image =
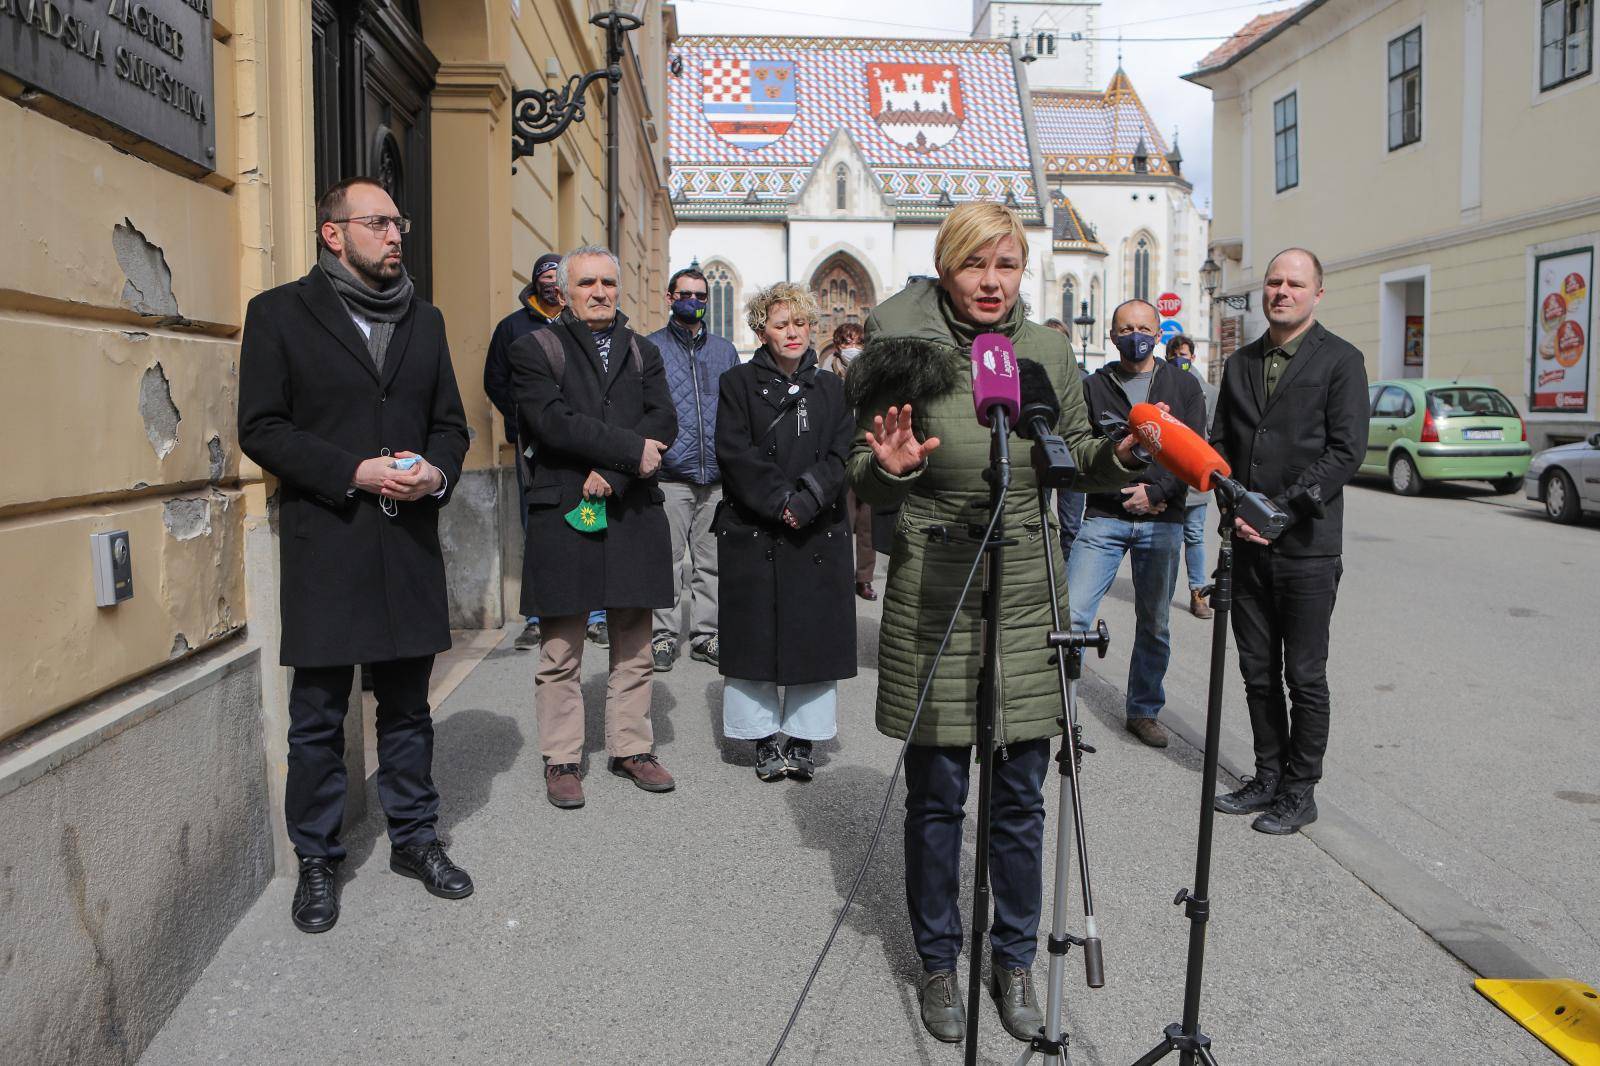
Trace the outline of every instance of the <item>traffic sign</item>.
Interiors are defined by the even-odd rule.
[[[1181,312],[1183,304],[1179,294],[1168,292],[1160,295],[1156,303],[1157,310],[1163,318],[1172,318]]]
[[[1161,335],[1164,342],[1168,342],[1174,337],[1184,332],[1180,322],[1174,319],[1166,319],[1161,322]]]

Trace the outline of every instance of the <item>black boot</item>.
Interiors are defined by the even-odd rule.
[[[335,866],[325,857],[300,858],[298,883],[292,902],[291,917],[294,925],[303,932],[312,934],[327,931],[336,924],[340,911]]]
[[[1229,793],[1214,797],[1213,808],[1221,813],[1239,815],[1260,812],[1270,808],[1277,791],[1278,780],[1275,776],[1244,777],[1241,788]]]
[[[422,881],[427,891],[440,898],[457,899],[471,895],[475,888],[470,876],[450,860],[442,844],[435,840],[424,844],[393,848],[391,855],[391,871]]]
[[[1315,786],[1306,785],[1281,790],[1268,811],[1255,819],[1251,827],[1263,833],[1278,835],[1291,834],[1316,821],[1318,815],[1313,795]]]

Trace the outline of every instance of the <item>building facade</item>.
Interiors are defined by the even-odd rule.
[[[8,826],[0,901],[0,1044],[15,1061],[131,1062],[266,880],[293,867],[281,827],[287,672],[278,666],[276,482],[239,453],[236,428],[239,334],[250,297],[303,275],[315,260],[314,205],[319,189],[354,173],[378,177],[413,221],[404,254],[419,291],[442,309],[473,438],[464,478],[442,520],[455,628],[498,627],[515,599],[520,543],[501,424],[481,389],[484,352],[495,323],[513,308],[536,253],[606,240],[605,79],[589,89],[587,119],[513,160],[513,95],[605,66],[604,35],[588,22],[602,7],[577,0],[145,0],[141,5],[40,3],[0,3],[0,170],[10,190],[0,214],[8,239],[0,264],[0,359],[12,388],[0,438],[7,469],[0,488],[0,817]],[[658,302],[628,298],[663,286],[672,210],[665,191],[661,93],[673,12],[643,0],[622,61],[620,194],[626,307],[646,330],[665,319]],[[124,547],[106,556],[131,569],[131,598],[97,606],[92,535],[126,531]],[[351,714],[347,754],[356,782],[366,773],[361,714]]]
[[[1594,265],[1600,250],[1600,199],[1592,176],[1600,167],[1600,145],[1589,135],[1600,100],[1592,0],[1311,0],[1294,9],[1255,19],[1186,77],[1214,91],[1215,217],[1210,245],[1224,273],[1218,295],[1248,306],[1219,310],[1224,349],[1257,335],[1265,326],[1259,303],[1260,276],[1273,252],[1298,244],[1317,250],[1328,272],[1320,319],[1365,351],[1373,378],[1460,376],[1492,384],[1517,403],[1535,448],[1586,436],[1597,428]]]

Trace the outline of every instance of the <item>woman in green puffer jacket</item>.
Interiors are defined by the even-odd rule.
[[[1108,490],[1126,482],[1137,468],[1131,436],[1119,445],[1093,437],[1078,372],[1065,336],[1027,320],[1018,297],[1029,246],[1016,215],[995,203],[968,203],[950,212],[935,239],[938,280],[916,280],[874,310],[866,325],[867,342],[846,384],[860,420],[847,471],[858,498],[877,507],[899,505],[880,630],[877,726],[890,737],[906,738],[920,691],[977,550],[964,531],[987,509],[990,432],[977,422],[973,408],[970,351],[975,336],[994,331],[1009,337],[1019,358],[1032,359],[1048,370],[1062,407],[1058,431],[1070,448],[1084,489]],[[1042,1024],[1030,976],[1040,916],[1044,814],[1043,781],[1050,761],[1049,740],[1060,733],[1061,695],[1046,638],[1052,619],[1035,478],[1027,460],[1014,461],[1005,519],[1007,534],[1020,542],[1005,553],[1001,610],[1000,710],[996,720],[996,767],[991,814],[991,878],[994,900],[991,989],[1009,1033],[1028,1041]],[[964,1038],[965,1016],[954,970],[963,940],[958,906],[963,810],[976,731],[976,692],[981,662],[979,589],[976,581],[943,658],[906,755],[906,885],[913,934],[925,971],[919,987],[924,1024],[936,1038],[956,1043]],[[957,536],[946,543],[927,530],[943,526]]]

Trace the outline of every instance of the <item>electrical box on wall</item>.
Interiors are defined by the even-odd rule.
[[[128,531],[111,531],[91,534],[92,564],[97,607],[113,606],[133,596],[131,549]]]

